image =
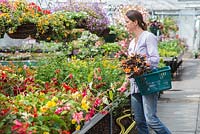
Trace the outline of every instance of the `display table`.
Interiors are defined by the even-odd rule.
[[[37,61],[33,60],[24,60],[20,61],[0,61],[0,64],[3,65],[10,65],[8,64],[12,63],[16,65],[23,65],[32,66],[36,66],[37,65]]]
[[[166,65],[171,67],[171,72],[173,77],[173,74],[177,72],[178,68],[182,65],[184,52],[183,50],[178,56],[172,57],[161,57],[164,61],[164,62]]]

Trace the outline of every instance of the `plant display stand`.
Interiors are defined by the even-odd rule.
[[[173,78],[174,74],[177,74],[180,68],[181,70],[182,66],[183,60],[184,51],[182,51],[178,56],[174,57],[163,57],[164,61],[164,62],[166,65],[171,67],[171,74]]]
[[[32,66],[36,66],[37,65],[37,61],[25,60],[23,61],[0,61],[0,64],[3,65],[9,65],[7,64],[12,63],[16,65],[23,65]]]

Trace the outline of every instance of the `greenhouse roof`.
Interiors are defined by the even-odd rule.
[[[100,0],[99,1],[104,2],[108,4],[126,4],[141,5],[145,7],[150,10],[175,10],[186,9],[191,8],[200,9],[200,0]],[[93,0],[93,1],[97,1],[99,0]],[[85,0],[81,0],[83,1]]]
[[[164,10],[164,11],[168,10],[172,10],[189,9],[195,9],[200,10],[200,0],[45,0],[40,2],[44,3],[41,5],[49,5],[50,2],[53,6],[54,4],[52,3],[69,3],[84,2],[91,3],[96,2],[109,5],[121,5],[119,4],[128,5],[140,5],[148,9],[149,10],[155,11],[155,10],[159,11]],[[33,2],[33,1],[37,2],[39,0],[27,0]]]
[[[142,5],[148,9],[153,10],[172,10],[189,9],[196,9],[200,8],[200,0],[129,0],[134,2],[132,3],[136,3]]]

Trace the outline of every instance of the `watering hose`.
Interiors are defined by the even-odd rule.
[[[131,115],[132,117],[132,114],[130,113],[126,113],[131,111],[130,110],[129,108],[128,110],[124,110],[123,113],[126,115],[121,116],[116,119],[116,123],[120,126],[121,132],[120,130],[120,134],[128,134],[135,126],[136,122],[133,120],[131,121],[133,121],[126,130],[125,128],[121,122],[121,120],[127,117],[131,118],[132,119]]]

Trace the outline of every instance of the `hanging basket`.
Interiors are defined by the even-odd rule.
[[[10,38],[17,39],[24,39],[28,37],[30,37],[35,38],[36,32],[37,34],[37,29],[35,24],[31,23],[26,23],[28,24],[23,24],[20,26],[18,26],[16,32],[12,33],[7,33]]]

